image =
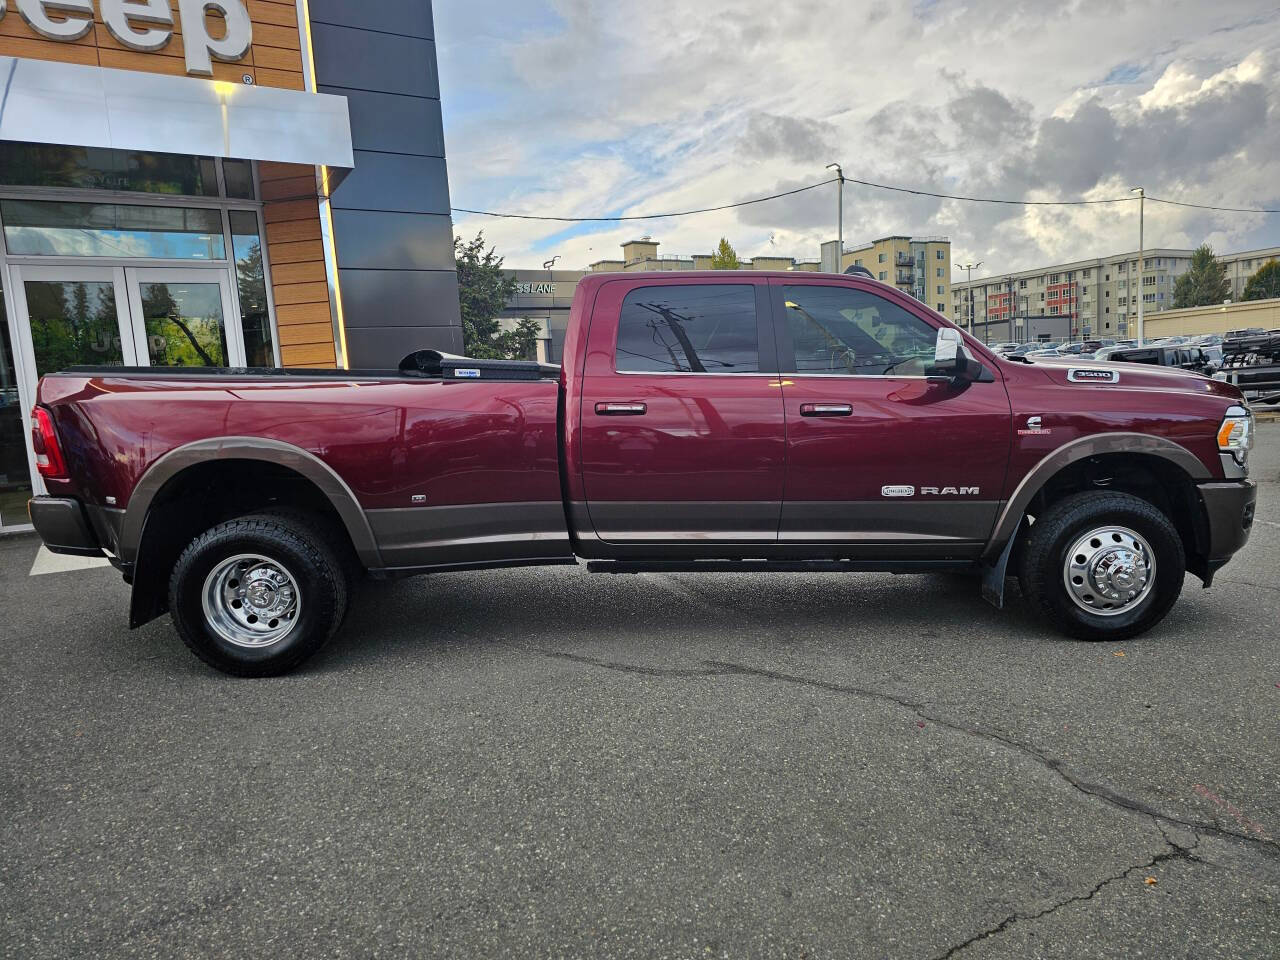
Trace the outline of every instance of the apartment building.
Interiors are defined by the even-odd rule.
[[[1058,340],[1098,337],[1126,338],[1135,336],[1139,295],[1142,299],[1144,316],[1173,308],[1175,281],[1190,268],[1191,249],[1159,248],[1144,251],[1140,290],[1137,251],[1077,261],[956,283],[952,289],[949,318],[989,341]],[[1280,257],[1280,246],[1219,256],[1226,267],[1233,300],[1241,297],[1249,278],[1266,262]]]
[[[589,265],[589,272],[675,271],[712,269],[713,253],[697,254],[690,256],[658,255],[659,242],[646,236],[622,244],[622,258],[600,260]],[[822,268],[819,260],[799,260],[791,257],[777,256],[758,256],[753,258],[741,260],[742,269],[786,271],[817,271]]]
[[[950,275],[951,262],[950,241],[945,237],[928,237],[918,238],[902,235],[891,235],[842,251],[838,272],[842,273],[851,266],[865,267],[877,279],[895,286],[944,315],[948,315],[948,305],[952,299]],[[822,264],[834,267],[837,241],[822,244]]]

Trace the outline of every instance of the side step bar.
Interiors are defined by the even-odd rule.
[[[738,560],[652,560],[589,561],[586,566],[590,573],[622,574],[689,572],[870,572],[917,573],[943,569],[977,569],[977,563],[972,560],[884,560],[876,561],[820,560],[796,561],[757,559]]]

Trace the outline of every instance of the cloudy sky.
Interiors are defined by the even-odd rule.
[[[606,3],[602,0],[435,0],[435,17],[452,202],[459,207],[566,216],[616,215],[696,208],[776,193],[827,178],[826,163],[839,160],[849,177],[949,193],[1035,199],[1117,197],[1141,183],[1150,195],[1222,205],[1280,207],[1280,7],[1270,2],[1146,0],[845,2],[801,0]],[[992,273],[1137,248],[1137,204],[1063,208],[979,205],[845,186],[845,237],[847,245],[894,233],[950,236],[955,260],[983,260]],[[621,241],[651,233],[666,254],[708,253],[723,234],[745,256],[772,254],[817,259],[819,242],[835,237],[835,186],[735,210],[644,223],[567,225],[455,215],[456,231],[469,237],[482,228],[511,266],[537,266],[556,253],[565,269],[619,256]],[[1146,204],[1147,246],[1195,246],[1206,239],[1222,252],[1280,244],[1280,216],[1221,214]]]

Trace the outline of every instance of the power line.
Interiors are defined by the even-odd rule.
[[[1268,214],[1275,214],[1280,213],[1280,209],[1264,208],[1248,208],[1217,206],[1165,199],[1152,196],[1148,194],[1145,199],[1154,202],[1183,207],[1224,212]]]
[[[833,178],[791,190],[753,199],[703,208],[665,213],[616,216],[576,217],[499,212],[467,208],[452,207],[453,212],[507,219],[562,222],[570,223],[639,221],[681,217],[742,207],[766,202],[802,193],[837,182],[840,178]],[[1010,199],[967,196],[904,187],[847,177],[843,181],[871,188],[912,195],[965,202],[1023,206],[1080,206],[1134,202],[1138,198],[1130,196],[1094,199],[1054,200]],[[1222,212],[1264,214],[1278,214],[1280,209],[1217,206],[1162,198],[1146,195],[1147,200],[1168,205]]]
[[[827,180],[784,192],[754,199],[698,209],[658,214],[588,217],[545,216],[513,213],[506,213],[455,207],[450,208],[457,212],[500,218],[564,222],[613,222],[658,219],[686,216],[752,205],[801,193],[836,182],[835,178]]]

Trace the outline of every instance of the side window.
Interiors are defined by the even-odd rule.
[[[625,297],[620,314],[615,366],[619,372],[686,373],[759,373],[760,364],[755,296],[753,285],[710,284],[694,285],[645,286],[634,289]]]
[[[874,293],[849,287],[809,285],[788,285],[783,288],[788,327],[794,349],[797,372],[874,376],[923,376],[933,360],[937,334],[935,328],[902,307]]]

